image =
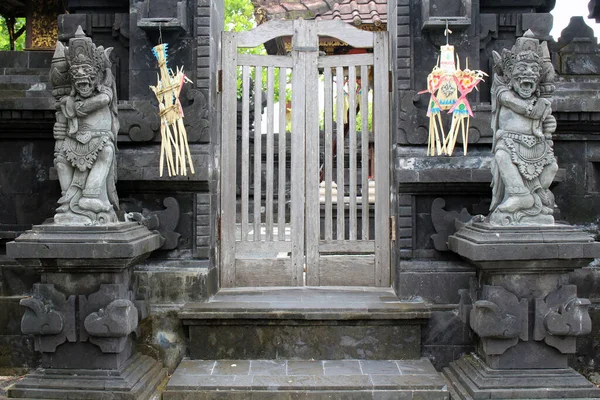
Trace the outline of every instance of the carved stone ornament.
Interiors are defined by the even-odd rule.
[[[470,314],[470,326],[482,341],[484,352],[489,355],[499,355],[504,353],[507,349],[516,345],[520,339],[524,341],[528,341],[528,309],[527,300],[519,298],[502,287],[484,285],[481,292],[480,299],[474,302]]]
[[[80,313],[80,338],[81,342],[89,341],[99,347],[103,353],[120,353],[125,347],[129,335],[138,328],[139,320],[139,313],[133,302],[134,298],[133,293],[123,284],[102,284],[99,291],[88,296],[79,295]]]
[[[464,223],[468,222],[472,217],[465,208],[462,208],[461,212],[453,211],[446,211],[444,208],[446,204],[445,200],[442,198],[437,198],[432,202],[431,211],[431,219],[436,233],[431,236],[435,249],[439,251],[449,251],[447,243],[448,236],[456,232],[456,221]]]
[[[574,354],[576,349],[576,337],[588,334],[591,332],[592,325],[589,313],[589,308],[591,304],[589,300],[578,298],[576,294],[577,289],[576,285],[564,285],[548,294],[545,299],[535,299],[534,340],[540,341],[544,340],[546,344],[554,347],[564,354]]]
[[[63,225],[92,225],[118,222],[116,211],[120,207],[116,190],[116,142],[119,126],[117,115],[117,102],[116,83],[111,71],[111,63],[109,59],[112,48],[105,49],[101,46],[96,47],[79,26],[75,36],[69,40],[68,48],[58,41],[50,70],[50,79],[54,88],[53,93],[56,99],[56,122],[54,126],[55,149],[54,162],[60,183],[62,196],[58,201],[59,206],[54,217],[54,223]]]
[[[531,31],[527,31],[516,43],[511,50],[504,49],[501,55],[493,51],[495,73],[491,90],[492,104],[492,129],[494,133],[492,150],[494,155],[492,163],[492,200],[489,219],[490,223],[496,225],[542,224],[546,225],[554,223],[554,196],[549,188],[558,169],[553,150],[552,134],[556,129],[556,121],[552,114],[550,98],[554,89],[555,74],[546,42],[539,43]]]
[[[67,341],[72,342],[76,342],[75,315],[75,296],[70,296],[67,298],[60,292],[55,289],[53,284],[44,284],[38,283],[33,286],[34,296],[21,299],[20,304],[26,308],[21,321],[21,330],[23,334],[30,335],[34,335],[34,345],[36,351],[45,352],[55,352],[57,346]]]

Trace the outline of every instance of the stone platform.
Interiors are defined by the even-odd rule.
[[[110,370],[96,369],[53,369],[39,368],[27,375],[9,390],[9,397],[14,398],[37,399],[55,399],[102,400],[108,399],[119,400],[138,400],[150,399],[154,394],[156,388],[166,377],[167,372],[159,362],[147,356],[136,354],[118,369]]]
[[[595,399],[600,397],[599,389],[584,377],[571,368],[525,369],[510,369],[498,370],[489,368],[480,358],[472,354],[451,363],[449,367],[444,369],[444,374],[449,381],[451,388],[456,391],[452,398],[469,400],[490,399],[555,399],[560,398],[583,399]]]
[[[391,288],[339,287],[305,287],[301,288],[257,288],[223,289],[207,303],[187,303],[178,315],[190,332],[190,358],[207,360],[232,359],[332,359],[369,359],[373,360],[406,359],[418,359],[420,355],[421,326],[431,316],[427,303],[399,301]]]
[[[303,361],[281,360],[183,360],[174,373],[163,395],[163,400],[204,399],[332,399],[363,400],[372,399],[449,399],[449,393],[444,380],[427,359],[414,360],[319,360]]]

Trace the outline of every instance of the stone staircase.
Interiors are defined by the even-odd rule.
[[[391,288],[324,288],[258,288],[222,289],[207,303],[188,303],[178,314],[189,334],[189,356],[176,369],[163,394],[164,400],[195,399],[449,399],[449,393],[444,380],[428,359],[420,357],[421,326],[431,315],[426,303],[399,301]]]
[[[49,72],[53,53],[49,51],[2,51],[0,59],[0,114],[5,134],[14,135],[21,138],[24,133],[34,137],[45,135],[52,130],[52,126],[54,122],[54,104],[55,100],[52,94],[52,87],[49,81]]]

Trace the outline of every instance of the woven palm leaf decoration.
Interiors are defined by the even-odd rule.
[[[161,142],[161,150],[159,166],[160,174],[162,178],[165,165],[169,176],[187,175],[187,164],[191,173],[195,173],[188,144],[187,133],[183,121],[184,116],[179,96],[184,83],[191,82],[184,74],[183,67],[177,68],[175,72],[167,66],[167,57],[168,43],[155,46],[152,51],[158,62],[160,73],[157,77],[157,86],[149,86],[155,94],[159,103]]]
[[[467,154],[468,133],[470,119],[473,115],[467,96],[487,75],[484,71],[468,69],[468,60],[465,71],[460,69],[460,64],[454,50],[454,46],[447,44],[440,47],[441,53],[437,64],[427,78],[427,89],[418,93],[430,93],[427,114],[429,121],[429,131],[427,155],[452,155],[460,131],[462,137],[464,154]],[[452,116],[452,122],[450,128],[446,135],[441,116],[441,111],[448,111]],[[444,34],[448,37],[450,30],[446,27]]]

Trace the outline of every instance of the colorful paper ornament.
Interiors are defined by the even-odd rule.
[[[463,143],[464,154],[467,154],[469,119],[473,114],[467,96],[487,74],[479,70],[469,70],[467,61],[466,69],[461,71],[458,59],[455,55],[454,46],[447,44],[440,48],[441,54],[437,64],[427,78],[427,89],[418,93],[431,93],[427,114],[429,118],[429,131],[427,155],[452,155],[460,131]],[[452,116],[452,121],[450,129],[446,135],[441,116],[441,111],[448,111]],[[451,31],[446,27],[444,34],[448,36]]]
[[[179,98],[182,87],[185,82],[191,82],[184,74],[183,67],[177,68],[175,74],[167,65],[167,54],[168,44],[161,44],[154,47],[152,51],[157,60],[161,75],[157,75],[158,86],[149,86],[155,94],[159,103],[159,113],[161,120],[160,128],[161,136],[161,150],[159,166],[161,178],[164,170],[165,162],[169,176],[187,175],[187,162],[192,174],[195,173],[188,144],[187,133],[183,121],[184,113]]]

